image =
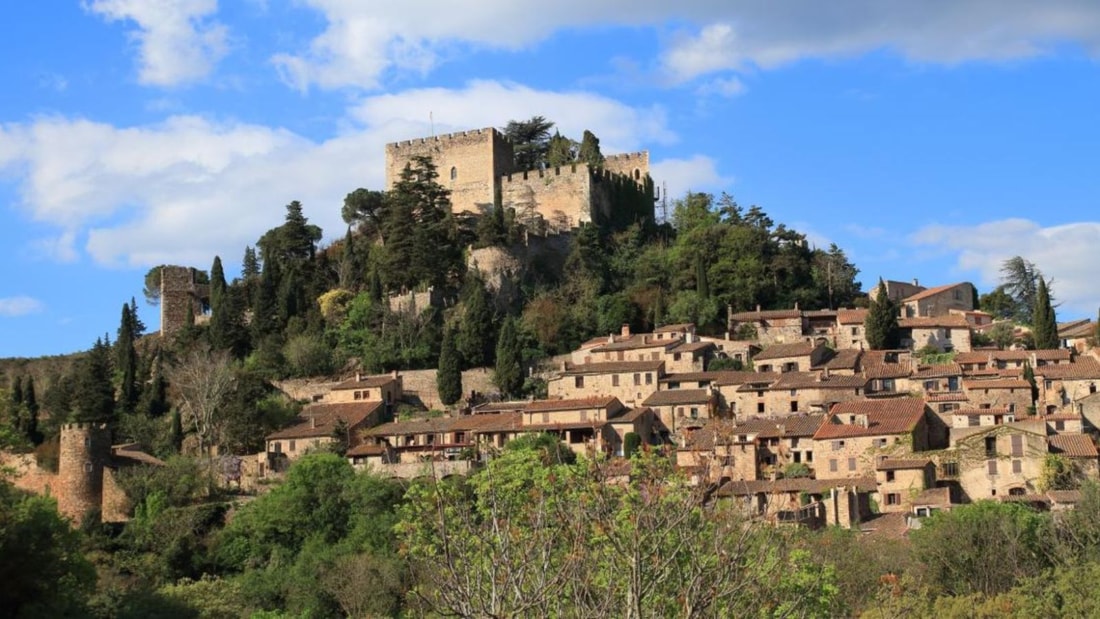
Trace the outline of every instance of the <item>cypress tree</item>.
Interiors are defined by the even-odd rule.
[[[880,277],[877,296],[871,301],[865,321],[865,331],[868,345],[872,350],[892,349],[898,347],[900,339],[896,305],[887,297],[885,285]]]
[[[1059,347],[1060,341],[1058,337],[1056,317],[1051,303],[1048,286],[1043,278],[1039,277],[1033,314],[1032,332],[1036,349],[1055,349]]]
[[[138,381],[138,362],[135,344],[135,325],[130,306],[124,302],[115,346],[116,354],[116,362],[120,384],[118,405],[121,412],[126,414],[133,413],[140,397],[140,385]]]
[[[1035,378],[1034,371],[1029,362],[1025,360],[1024,362],[1022,378],[1029,383],[1031,398],[1031,405],[1029,405],[1029,410],[1033,410],[1038,396],[1038,392],[1037,383]]]
[[[79,362],[75,378],[74,391],[72,400],[75,411],[75,421],[109,422],[114,420],[114,388],[111,381],[111,361],[110,346],[101,339],[97,339],[95,345]]]
[[[463,313],[458,328],[455,344],[465,368],[484,367],[491,364],[496,337],[494,331],[494,317],[488,294],[480,277],[474,275],[468,278],[462,295]]]
[[[524,377],[522,358],[522,352],[519,340],[515,320],[511,317],[507,317],[502,325],[496,348],[496,356],[494,378],[495,383],[505,397],[511,397],[519,395],[523,387]]]
[[[22,377],[18,375],[14,380],[12,385],[10,398],[13,405],[18,406],[23,403],[23,396]]]
[[[210,305],[212,313],[216,315],[220,308],[224,299],[227,289],[227,285],[220,256],[215,256],[213,262],[210,273]]]
[[[24,386],[22,403],[27,417],[27,421],[25,431],[27,438],[36,445],[41,443],[43,438],[38,429],[38,419],[39,407],[37,401],[33,376],[28,376],[27,380]]]
[[[696,260],[696,279],[697,293],[701,299],[708,299],[710,296],[710,292],[706,266],[706,264],[702,256],[698,256]]]
[[[444,405],[451,406],[461,398],[463,390],[459,356],[454,344],[454,329],[449,328],[444,331],[439,359],[436,379],[439,396],[441,401]]]
[[[135,340],[145,333],[146,326],[140,318],[137,310],[137,306],[135,298],[132,295],[130,303],[130,312],[132,323],[133,335]]]

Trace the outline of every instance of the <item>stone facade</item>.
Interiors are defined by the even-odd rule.
[[[60,435],[60,446],[56,497],[58,501],[59,512],[79,524],[90,511],[101,509],[103,490],[103,470],[110,451],[110,432],[106,425],[87,423],[75,423],[64,426]]]

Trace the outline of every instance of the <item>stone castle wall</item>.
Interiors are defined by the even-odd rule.
[[[587,165],[582,163],[565,167],[516,173],[504,176],[501,180],[502,206],[515,210],[517,220],[526,222],[539,216],[546,221],[550,230],[557,231],[568,230],[592,221],[593,189],[593,177]]]

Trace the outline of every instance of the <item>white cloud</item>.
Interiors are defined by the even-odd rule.
[[[1082,222],[1045,227],[1034,221],[1023,219],[1004,219],[971,226],[926,226],[911,236],[912,243],[954,256],[957,269],[980,274],[983,284],[991,288],[999,283],[1001,263],[1008,258],[1018,255],[1036,264],[1045,276],[1054,280],[1053,292],[1065,309],[1080,315],[1093,316],[1100,301],[1100,288],[1097,284],[1096,271],[1090,258],[1100,244],[1100,222]]]
[[[42,302],[32,297],[20,295],[11,297],[0,298],[0,317],[17,317],[39,312],[45,308]]]
[[[84,4],[85,8],[109,21],[134,21],[138,30],[131,35],[138,43],[140,60],[139,79],[143,84],[159,86],[174,86],[205,78],[227,51],[228,30],[223,24],[207,18],[217,12],[217,0],[93,0]]]
[[[489,126],[538,112],[558,121],[564,134],[576,136],[588,128],[601,137],[604,152],[612,153],[675,140],[660,109],[634,108],[604,97],[583,92],[562,93],[534,90],[523,86],[482,81],[457,90],[429,89],[364,98],[351,111],[344,133],[319,142],[283,129],[235,122],[215,122],[196,116],[175,116],[157,124],[122,128],[78,118],[48,117],[24,124],[0,126],[0,171],[16,179],[23,209],[35,220],[55,225],[58,236],[33,242],[37,251],[63,261],[86,251],[98,264],[138,266],[178,263],[206,266],[216,253],[232,263],[264,231],[282,222],[287,202],[301,200],[307,216],[335,239],[345,227],[339,215],[343,197],[357,187],[382,188],[385,142],[430,135],[429,111],[435,110],[435,133]],[[717,178],[712,161],[699,159],[694,178]]]
[[[698,154],[686,159],[666,159],[657,161],[651,164],[651,176],[658,185],[667,187],[669,201],[683,195],[688,191],[711,191],[720,190],[733,182],[732,178],[724,177],[718,172],[715,161],[710,157]]]
[[[915,61],[949,63],[971,60],[999,60],[1033,56],[1069,40],[1095,50],[1100,44],[1100,6],[1090,0],[1068,0],[1037,3],[1027,0],[959,0],[930,8],[924,4],[898,0],[799,0],[788,2],[685,0],[673,4],[662,0],[560,0],[552,6],[529,0],[484,0],[459,6],[442,0],[409,0],[399,3],[352,0],[303,0],[304,4],[322,14],[327,24],[305,49],[289,50],[272,58],[287,82],[298,88],[379,87],[388,71],[399,70],[423,72],[431,70],[459,46],[513,50],[533,46],[559,30],[612,25],[665,28],[670,23],[684,24],[684,31],[668,36],[658,64],[666,82],[679,83],[706,74],[759,67],[769,69],[804,58],[837,58],[887,48]]]

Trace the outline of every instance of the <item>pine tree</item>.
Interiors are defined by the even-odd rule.
[[[25,427],[25,433],[27,437],[32,443],[36,445],[41,443],[43,438],[38,429],[38,421],[39,407],[37,401],[33,376],[28,376],[24,386],[22,400],[24,410],[27,416],[27,421]]]
[[[141,320],[137,310],[137,306],[135,298],[132,295],[130,303],[130,311],[133,329],[133,333],[135,340],[145,333],[146,326],[142,320]]]
[[[1048,286],[1043,278],[1039,277],[1033,313],[1032,333],[1036,349],[1055,349],[1060,347],[1055,312],[1051,303]]]
[[[11,402],[14,406],[20,406],[23,402],[23,395],[22,376],[17,376],[14,380],[12,384],[10,396]]]
[[[519,395],[522,389],[524,381],[524,375],[522,359],[522,351],[519,340],[515,320],[511,317],[507,317],[502,325],[496,348],[496,356],[494,378],[495,383],[505,397],[513,397]]]
[[[603,167],[604,163],[604,157],[601,153],[599,144],[599,140],[590,130],[585,130],[583,134],[578,154],[578,159],[593,168]]]
[[[441,401],[444,405],[451,406],[461,398],[463,390],[459,355],[455,347],[453,329],[449,328],[444,331],[439,359],[436,379],[439,396]]]
[[[111,358],[110,345],[102,339],[97,339],[95,345],[78,363],[72,400],[75,411],[75,420],[86,422],[114,422],[114,390],[111,380]]]
[[[880,277],[877,296],[871,301],[865,321],[865,329],[868,346],[874,350],[893,349],[898,347],[900,338],[896,305],[887,297],[886,288]]]

